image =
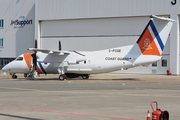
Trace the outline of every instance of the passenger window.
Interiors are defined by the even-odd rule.
[[[23,59],[23,57],[19,57],[15,60],[20,61],[24,60]]]

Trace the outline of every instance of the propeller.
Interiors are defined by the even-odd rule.
[[[37,66],[36,68],[37,64],[37,61],[36,52],[31,55],[33,59],[33,69],[36,70],[37,70]]]
[[[37,59],[36,54],[37,52],[36,51],[31,55],[32,57],[32,61],[31,65],[32,63],[31,71],[32,72],[30,72],[28,77],[31,78],[33,78],[37,75],[33,73],[36,73],[37,67]],[[35,48],[37,48],[37,39],[35,39]]]
[[[36,51],[31,55],[33,59],[33,69],[36,70],[37,70],[37,59],[36,54],[37,52]],[[37,39],[35,39],[35,48],[37,48]]]

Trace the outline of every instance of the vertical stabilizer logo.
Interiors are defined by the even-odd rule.
[[[14,25],[14,28],[24,28],[24,26],[34,24],[32,22],[34,21],[32,19],[28,20],[25,16],[21,16],[16,20],[11,20],[11,21],[10,25]]]
[[[145,49],[148,50],[153,48],[150,46],[151,40],[150,42],[149,38],[146,38],[144,41],[144,47],[141,48],[143,49]]]
[[[138,43],[140,49],[143,55],[156,55],[160,56],[160,53],[152,36],[149,30],[149,28],[147,28],[144,33],[143,33],[141,38],[139,42]]]

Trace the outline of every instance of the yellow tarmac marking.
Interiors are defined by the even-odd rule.
[[[31,89],[18,88],[6,87],[0,87],[0,88],[9,89],[24,90],[29,91],[42,91],[44,90]]]
[[[93,92],[85,92],[71,91],[48,91],[44,90],[32,89],[19,88],[5,87],[0,87],[0,88],[7,89],[23,90],[30,91],[34,91],[49,92],[54,92],[69,93],[84,94],[90,94],[105,95],[117,95],[122,96],[120,95],[125,96],[134,96],[138,97],[136,96],[141,97],[160,97],[175,98],[180,98],[180,96],[173,96],[159,95],[152,95],[138,94],[127,94],[113,93],[107,93]]]

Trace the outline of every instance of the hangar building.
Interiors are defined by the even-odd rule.
[[[29,52],[26,48],[34,47],[34,40],[37,39],[38,43],[38,48],[44,48],[58,50],[58,41],[61,40],[62,48],[64,50],[92,51],[117,47],[134,44],[144,29],[149,20],[150,15],[155,15],[169,17],[177,21],[174,24],[167,43],[163,52],[163,56],[162,60],[154,64],[147,66],[143,66],[122,71],[118,71],[115,73],[128,73],[151,74],[166,74],[167,69],[170,69],[172,74],[176,75],[180,75],[179,52],[180,52],[179,45],[179,31],[180,3],[175,0],[134,0],[136,1],[128,0],[0,0],[0,68],[21,54]]]

